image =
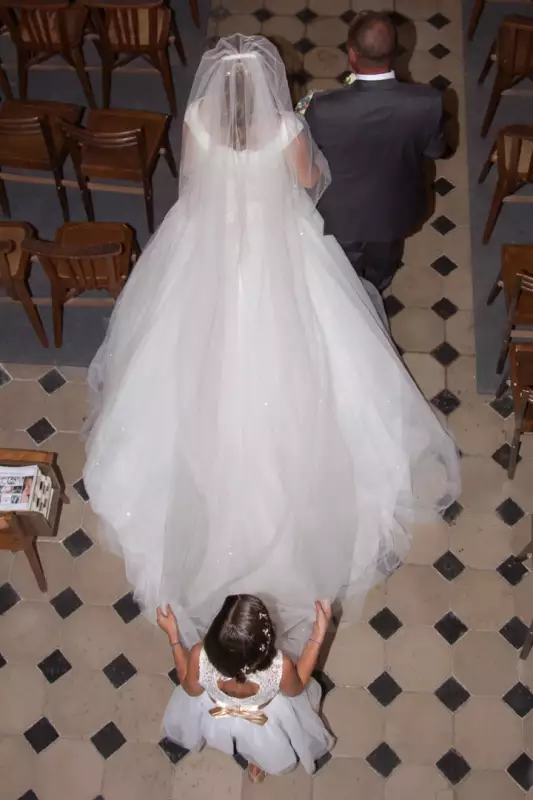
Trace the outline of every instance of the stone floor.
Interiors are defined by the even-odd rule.
[[[119,560],[102,552],[95,540],[95,524],[81,481],[84,452],[78,434],[86,409],[84,369],[4,364],[0,373],[0,446],[46,448],[57,452],[72,502],[63,514],[58,539],[39,543],[50,591],[44,596],[37,588],[23,556],[0,552],[0,799],[5,800],[202,800],[209,798],[312,800],[520,800],[533,785],[533,661],[520,662],[517,654],[533,612],[533,574],[510,556],[528,540],[533,509],[533,447],[526,440],[514,482],[507,482],[505,468],[512,417],[508,402],[492,403],[476,394],[471,305],[468,193],[465,144],[461,141],[455,159],[437,165],[436,212],[424,230],[408,244],[404,263],[387,302],[394,335],[417,382],[455,436],[462,451],[463,494],[438,525],[420,531],[408,562],[370,596],[361,623],[340,628],[321,677],[326,693],[324,711],[339,740],[334,752],[312,780],[302,770],[253,788],[235,761],[211,751],[191,756],[161,739],[160,717],[173,689],[172,655],[157,629],[139,615]],[[303,68],[319,88],[331,85],[346,68],[345,41],[347,25],[360,3],[340,0],[214,0],[210,34],[260,32],[284,35],[304,54]],[[463,92],[460,0],[396,0],[396,10],[415,21],[399,29],[407,47],[416,44],[408,64],[415,79],[448,87],[448,103],[458,102],[461,122]],[[362,0],[361,7],[380,6],[378,0]]]

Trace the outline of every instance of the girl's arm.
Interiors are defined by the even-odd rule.
[[[301,186],[305,188],[312,188],[317,182],[320,176],[320,171],[316,164],[312,161],[312,150],[308,138],[305,133],[300,133],[293,141],[290,146],[290,155],[297,179]]]
[[[322,644],[326,635],[331,617],[331,610],[330,605],[316,602],[316,619],[311,636],[298,661],[295,665],[288,657],[284,656],[282,678],[280,684],[280,691],[286,696],[296,696],[304,691],[310,680],[316,665]]]
[[[159,626],[168,636],[170,646],[172,650],[177,674],[180,684],[185,692],[192,696],[200,696],[204,690],[199,681],[199,660],[202,647],[202,643],[196,643],[189,653],[181,643],[177,619],[168,604],[164,612],[160,606],[157,610],[157,622]]]

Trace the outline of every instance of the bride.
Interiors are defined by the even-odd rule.
[[[407,553],[412,525],[447,507],[460,493],[457,450],[406,371],[371,300],[334,238],[323,236],[322,220],[314,206],[330,180],[327,163],[313,142],[304,122],[293,113],[284,68],[275,48],[262,38],[237,36],[222,41],[204,55],[193,86],[185,118],[179,199],[142,255],[116,307],[106,338],[91,366],[88,380],[96,396],[84,478],[94,511],[101,517],[104,542],[124,557],[127,575],[144,610],[155,618],[155,607],[169,603],[176,612],[185,644],[191,645],[202,635],[227,594],[252,593],[266,600],[279,628],[298,648],[312,622],[316,597],[361,601],[378,578]]]

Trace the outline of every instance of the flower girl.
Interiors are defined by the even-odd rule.
[[[164,715],[163,726],[167,736],[189,750],[200,750],[205,744],[231,755],[236,751],[249,761],[248,774],[253,783],[261,782],[267,773],[277,775],[290,771],[300,762],[309,774],[314,771],[316,761],[332,747],[334,741],[317,714],[321,689],[311,677],[331,618],[330,604],[316,602],[316,622],[309,640],[296,664],[276,648],[274,627],[265,604],[255,596],[243,594],[228,596],[209,628],[204,640],[187,652],[182,643],[176,618],[170,607],[158,608],[157,623],[168,635],[180,683],[174,692]]]

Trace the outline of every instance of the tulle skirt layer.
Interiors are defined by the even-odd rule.
[[[217,261],[217,245],[177,203],[144,253],[118,304],[106,339],[90,369],[94,414],[84,478],[94,511],[100,516],[106,544],[124,556],[128,576],[145,611],[153,616],[157,604],[168,602],[176,609],[185,641],[191,644],[203,633],[227,593],[248,592],[262,596],[273,611],[280,633],[291,632],[295,652],[303,641],[316,598],[348,598],[361,603],[370,587],[406,555],[413,523],[429,521],[460,494],[457,450],[405,369],[371,301],[335,240],[322,235],[322,218],[303,204],[296,223],[272,232],[259,223],[233,242],[224,242],[224,258]]]
[[[186,749],[194,751],[206,745],[233,756],[235,750],[249,762],[258,766],[270,775],[279,775],[294,769],[299,761],[310,775],[315,771],[315,762],[333,747],[334,741],[314,709],[318,706],[320,689],[314,680],[305,692],[295,698],[289,698],[278,694],[263,710],[269,720],[262,726],[238,717],[213,718],[208,712],[214,705],[207,692],[196,698],[187,695],[181,687],[176,688],[167,707],[163,721],[163,727],[166,735]]]

